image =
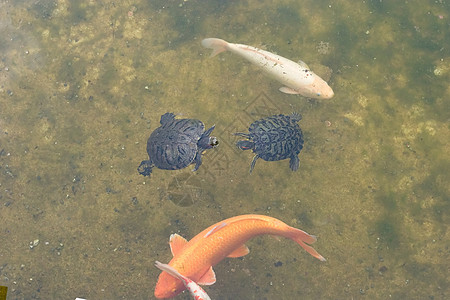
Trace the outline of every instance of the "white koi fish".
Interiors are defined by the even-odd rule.
[[[222,52],[227,51],[238,54],[259,67],[266,73],[284,85],[279,91],[289,94],[299,94],[306,97],[321,99],[328,99],[334,96],[334,93],[330,86],[321,78],[317,75],[303,62],[296,63],[286,58],[251,46],[239,44],[229,43],[221,39],[213,38],[202,39],[202,45],[207,48],[213,49],[211,56],[214,56]]]
[[[164,264],[158,261],[155,261],[155,266],[161,270],[166,272],[172,276],[182,281],[187,290],[191,293],[195,300],[211,300],[211,299],[203,289],[196,283],[190,279],[185,276],[181,275],[176,269],[171,266],[167,264]]]

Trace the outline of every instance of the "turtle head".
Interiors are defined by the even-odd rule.
[[[249,150],[254,148],[254,143],[252,141],[246,140],[241,140],[236,143],[236,145],[237,147],[242,150]]]
[[[209,138],[209,143],[208,143],[211,148],[214,148],[218,146],[219,142],[216,137],[213,136]]]
[[[210,137],[206,136],[199,140],[198,146],[205,150],[214,148],[218,146],[219,142],[216,137],[212,136]]]
[[[214,129],[215,127],[215,125],[205,131],[201,137],[198,142],[198,146],[206,150],[207,149],[209,149],[217,147],[219,143],[216,137],[210,135]]]

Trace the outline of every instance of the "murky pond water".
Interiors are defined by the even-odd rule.
[[[159,272],[153,261],[168,262],[171,258],[168,239],[175,232],[189,239],[210,225],[232,216],[250,213],[268,215],[319,237],[313,247],[328,260],[319,262],[290,240],[260,236],[246,243],[252,252],[240,259],[225,259],[214,268],[218,282],[204,288],[213,299],[450,299],[449,285],[450,117],[450,5],[445,1],[311,1],[86,1],[0,1],[0,285],[8,287],[8,299],[151,299]],[[180,118],[201,119],[207,128],[215,124],[214,134],[221,141],[218,148],[205,152],[201,168],[193,174],[192,167],[175,171],[154,169],[150,178],[139,175],[136,169],[141,161],[148,158],[145,145],[151,132],[159,126],[160,115],[172,111]],[[330,100],[317,100],[278,92],[281,85],[235,54],[224,53],[212,58],[200,42],[210,36],[261,48],[296,61],[301,59],[330,84],[336,95]],[[236,149],[234,132],[245,132],[254,120],[274,114],[301,112],[304,147],[300,153],[300,169],[292,173],[288,160],[268,162],[259,159],[252,174],[248,173],[253,154]],[[191,299],[187,293],[176,298]]]

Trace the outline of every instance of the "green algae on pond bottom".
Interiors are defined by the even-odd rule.
[[[384,216],[376,222],[375,227],[376,233],[377,233],[381,243],[392,249],[398,248],[399,244],[399,233],[398,226],[401,218],[396,218],[392,216]],[[395,221],[398,221],[397,225]]]

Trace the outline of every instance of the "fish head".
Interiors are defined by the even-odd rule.
[[[316,98],[321,99],[329,99],[333,97],[334,95],[334,93],[331,87],[325,82],[324,81],[325,85],[321,88],[321,92],[316,93]]]
[[[182,281],[170,275],[166,272],[162,272],[159,277],[154,293],[155,297],[161,299],[174,297],[186,289]]]
[[[321,78],[318,75],[314,74],[314,80],[311,85],[307,86],[309,96],[307,96],[311,98],[322,99],[329,99],[333,97],[334,93],[331,87]]]

